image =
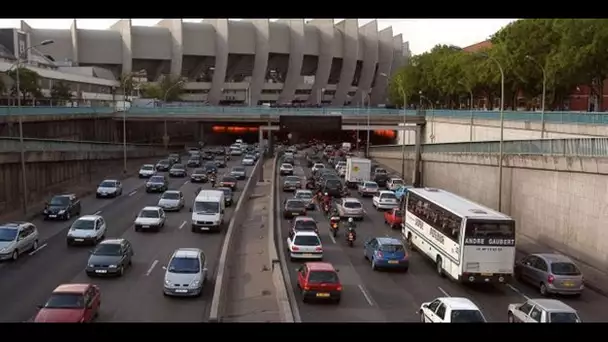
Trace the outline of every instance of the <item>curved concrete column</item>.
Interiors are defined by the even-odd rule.
[[[270,38],[269,19],[255,19],[251,21],[256,31],[256,38],[255,51],[254,64],[250,86],[250,92],[251,104],[255,106],[261,98],[261,93],[264,85],[268,62],[270,46]]]
[[[301,81],[301,71],[303,63],[304,53],[304,19],[289,19],[287,20],[281,20],[278,22],[284,22],[288,24],[290,31],[290,46],[289,65],[283,88],[278,100],[279,103],[289,103],[294,100],[296,90]]]
[[[181,77],[182,72],[183,54],[183,24],[182,19],[165,19],[156,24],[157,26],[164,27],[168,29],[170,33],[171,39],[171,51],[170,72],[171,76],[176,77]]]
[[[79,63],[79,52],[78,33],[77,22],[75,18],[70,28],[71,37],[72,45],[72,61],[76,67]]]
[[[359,37],[358,30],[358,19],[346,19],[335,26],[336,28],[342,32],[343,38],[343,47],[342,68],[340,74],[340,80],[336,90],[335,96],[332,102],[332,106],[343,107],[346,100],[349,89],[350,90],[356,68],[356,64],[358,56],[358,41]]]
[[[356,106],[366,105],[368,101],[371,102],[367,97],[371,89],[371,86],[378,61],[379,53],[379,42],[378,25],[376,19],[359,28],[359,32],[361,33],[359,42],[364,44],[364,52],[362,68],[357,91],[351,105]]]
[[[391,69],[391,76],[395,74],[404,63],[405,59],[403,52],[403,46],[404,44],[403,39],[403,35],[399,34],[393,38],[393,57]]]
[[[218,105],[222,97],[223,90],[225,83],[225,79],[228,65],[229,43],[229,26],[228,19],[212,19],[208,21],[213,25],[215,32],[215,62],[211,88],[208,97],[208,102],[213,105]]]
[[[309,95],[308,103],[313,104],[320,104],[322,100],[322,89],[326,88],[327,86],[331,70],[332,63],[334,56],[334,37],[335,29],[333,19],[316,19],[308,22],[307,25],[312,25],[318,28],[319,34],[319,52],[317,65],[317,69],[315,75],[315,81],[312,87],[310,97]]]
[[[386,102],[386,90],[388,82],[387,77],[381,75],[391,75],[391,70],[393,59],[393,36],[392,27],[389,27],[379,32],[379,42],[378,69],[375,76],[375,85],[372,90],[371,95],[371,104],[376,105],[381,104]]]
[[[131,32],[132,24],[131,19],[121,19],[109,28],[112,30],[119,31],[121,36],[122,42],[122,74],[132,73],[132,36]]]

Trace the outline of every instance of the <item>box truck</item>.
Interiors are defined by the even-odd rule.
[[[370,180],[371,172],[371,160],[362,158],[353,157],[349,157],[347,160],[345,180],[347,187],[352,188],[356,188],[361,182]]]

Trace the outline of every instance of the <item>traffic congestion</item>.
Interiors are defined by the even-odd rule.
[[[605,321],[608,317],[602,306],[608,303],[605,297],[584,288],[582,275],[575,262],[565,256],[553,253],[538,254],[522,257],[515,250],[516,223],[509,217],[442,189],[415,188],[371,160],[359,157],[347,144],[310,143],[284,147],[278,166],[278,194],[281,204],[280,241],[278,247],[287,263],[288,286],[292,294],[297,314],[301,322],[364,322],[570,322]]]
[[[51,197],[41,215],[30,222],[9,222],[0,224],[0,254],[4,260],[0,265],[0,289],[2,306],[0,322],[199,322],[207,320],[217,262],[225,232],[234,207],[248,178],[252,163],[260,158],[261,147],[238,142],[230,146],[190,148],[182,153],[172,153],[165,159],[143,164],[137,176],[124,179],[112,178],[102,179],[93,194],[80,198],[74,194],[58,194]],[[189,297],[180,300],[173,297]]]

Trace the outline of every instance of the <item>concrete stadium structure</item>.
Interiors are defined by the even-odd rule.
[[[271,22],[267,19],[235,21],[224,19],[210,19],[197,23],[184,22],[180,19],[163,20],[153,27],[133,26],[129,18],[118,21],[107,30],[92,30],[78,29],[75,20],[70,30],[35,29],[23,22],[21,29],[28,37],[28,43],[33,45],[50,38],[56,43],[38,48],[45,56],[50,56],[55,60],[68,60],[76,67],[100,67],[111,71],[117,78],[122,74],[144,70],[148,81],[155,81],[167,74],[183,77],[185,81],[183,101],[204,101],[216,105],[224,102],[256,104],[265,103],[291,103],[326,104],[336,106],[369,104],[377,105],[386,103],[388,79],[408,57],[409,50],[401,34],[394,36],[391,26],[379,31],[377,20],[358,27],[358,19],[347,19],[336,24],[332,19],[316,19],[305,23],[304,19],[288,19]]]

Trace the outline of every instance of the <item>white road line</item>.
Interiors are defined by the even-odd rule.
[[[128,196],[130,197],[131,196],[135,195],[137,192],[137,190],[132,191],[131,194],[130,192]]]
[[[95,215],[99,215],[103,212],[100,210],[98,210],[98,211],[93,214]]]
[[[47,243],[43,243],[45,244],[41,245],[36,249],[30,252],[29,253],[30,257],[31,256],[35,254],[39,251],[47,246]]]
[[[361,291],[366,300],[370,306],[374,306],[373,302],[370,295],[367,292],[364,288],[362,284],[358,285],[359,290]]]
[[[149,276],[157,264],[158,264],[158,260],[154,260],[149,269],[147,270],[146,275],[147,276]]]
[[[332,242],[335,244],[337,243],[336,240],[332,234],[330,232],[329,236]]]
[[[181,229],[186,225],[187,221],[183,221],[179,227],[178,229]]]
[[[522,292],[510,284],[507,284],[505,285],[513,291],[525,298],[527,300],[531,299]]]
[[[451,295],[446,291],[440,287],[438,287],[439,291],[443,293],[446,297],[451,297]]]
[[[183,183],[186,184],[187,184],[191,181],[188,180]]]

